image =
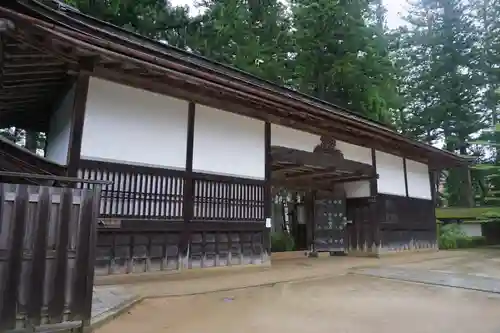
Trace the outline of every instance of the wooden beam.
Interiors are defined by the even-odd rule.
[[[377,179],[379,175],[351,175],[349,176],[340,176],[336,178],[326,179],[320,179],[312,181],[310,180],[298,180],[276,179],[272,178],[272,185],[276,186],[280,186],[288,188],[312,190],[310,189],[321,189],[330,190],[333,185],[337,184],[353,182],[367,180]]]
[[[335,167],[340,171],[345,171],[358,172],[364,174],[373,174],[372,166],[366,164],[344,159],[337,156],[319,152],[313,153],[284,147],[274,146],[272,148],[272,159],[277,163],[288,163],[302,165],[308,165],[320,167],[325,169]]]
[[[405,157],[403,157],[403,167],[404,177],[405,189],[406,197],[409,197],[408,181],[407,166],[407,162]]]
[[[265,122],[264,133],[264,142],[265,164],[265,173],[264,196],[264,219],[272,219],[272,198],[271,187],[272,178],[271,169],[272,165],[271,146],[271,125],[269,122]],[[271,252],[270,229],[266,228],[264,235],[264,248],[270,256]]]
[[[371,247],[374,245],[377,247],[381,244],[380,225],[380,206],[378,190],[378,178],[370,179],[370,199],[369,203],[370,217],[369,216],[371,239],[373,240],[372,244],[366,244]],[[377,165],[376,150],[373,148],[371,149],[372,167],[376,175],[378,174],[377,169]]]
[[[22,62],[18,63],[14,62],[8,62],[4,64],[4,68],[8,70],[23,70],[27,71],[31,70],[31,67],[42,68],[60,68],[65,66],[65,63],[56,61],[47,61],[45,62]]]
[[[67,159],[68,165],[68,176],[76,178],[78,170],[81,154],[81,150],[84,124],[87,98],[89,85],[89,75],[87,72],[83,72],[78,75],[75,82],[73,108],[70,136]],[[92,61],[86,59],[81,62],[81,66],[91,70],[94,65]]]
[[[194,102],[189,102],[188,109],[188,117],[186,143],[186,159],[183,194],[183,216],[184,226],[180,241],[180,247],[179,251],[184,255],[187,255],[189,240],[191,236],[191,230],[190,225],[194,217],[194,191],[193,168],[194,146],[195,112],[196,106]]]
[[[301,173],[287,176],[286,175],[281,177],[272,177],[276,179],[291,180],[289,181],[308,179],[314,178],[331,175],[337,171],[338,171],[337,168],[330,168],[322,171],[308,170],[308,172]]]

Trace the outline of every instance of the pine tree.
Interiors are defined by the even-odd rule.
[[[370,1],[362,0],[343,0],[335,2],[324,0],[315,1],[309,0],[292,0],[291,9],[293,14],[295,69],[295,80],[300,90],[377,120],[389,123],[391,116],[390,111],[398,101],[393,79],[394,68],[388,56],[384,30],[383,10],[375,5],[379,12],[374,14]]]
[[[289,62],[290,44],[290,21],[286,14],[284,6],[277,0],[267,0],[264,5],[258,1],[228,0],[207,0],[202,4],[206,11],[197,19],[201,22],[189,40],[189,47],[193,52],[223,63],[228,64],[272,82],[283,85],[288,85],[291,71],[288,66]]]
[[[417,131],[420,126],[420,135],[434,128],[433,138],[444,140],[444,149],[464,155],[468,154],[467,143],[475,133],[485,127],[483,110],[479,107],[480,97],[480,79],[478,75],[478,55],[477,48],[479,36],[473,21],[472,11],[469,5],[459,0],[418,0],[413,6],[407,19],[409,23],[408,29],[404,34],[404,39],[407,44],[407,56],[417,59],[417,64],[410,90],[411,100],[407,112],[413,117],[425,119],[424,123],[414,122]],[[447,183],[448,203],[452,205],[466,205],[468,200],[466,176],[463,170],[449,170]]]

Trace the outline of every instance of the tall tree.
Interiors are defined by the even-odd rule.
[[[157,39],[182,48],[186,48],[186,35],[189,31],[190,26],[196,23],[188,16],[188,6],[173,6],[169,0],[107,0],[103,1],[89,0],[65,0],[65,2],[75,7],[84,13],[112,24],[140,34],[150,38]]]
[[[286,14],[285,7],[277,0],[267,0],[263,3],[259,1],[231,0],[205,0],[202,5],[206,9],[199,20],[201,22],[197,27],[196,32],[189,37],[189,46],[193,52],[226,64],[232,65],[238,68],[278,84],[289,85],[291,73],[289,66],[289,54],[292,50],[290,46],[290,21]]]
[[[364,0],[342,0],[334,2],[326,0],[292,0],[291,7],[294,22],[295,74],[299,89],[320,98],[340,105],[376,120],[390,122],[390,111],[397,99],[392,73],[394,69],[388,57],[384,29],[384,14],[379,5],[374,8],[379,11],[374,14],[371,2]]]
[[[468,153],[467,142],[479,131],[486,126],[483,111],[479,106],[481,81],[478,72],[478,50],[479,36],[473,20],[472,10],[468,4],[460,0],[418,0],[413,4],[407,19],[410,27],[401,35],[406,44],[406,57],[415,59],[416,65],[412,72],[409,92],[411,96],[407,112],[416,119],[427,121],[427,124],[417,122],[413,124],[421,128],[420,134],[434,127],[432,138],[443,140],[445,149],[465,155]],[[448,175],[447,188],[449,204],[466,204],[467,195],[463,191],[467,189],[467,177],[462,170],[451,170]]]

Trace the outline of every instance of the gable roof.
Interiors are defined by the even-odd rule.
[[[14,23],[15,28],[7,32],[11,36],[40,49],[52,53],[70,64],[68,69],[76,71],[87,69],[98,75],[116,78],[123,77],[124,82],[133,83],[146,89],[171,90],[186,97],[186,90],[190,91],[189,99],[208,104],[223,100],[222,106],[231,105],[241,113],[246,105],[260,118],[313,132],[330,133],[338,139],[407,156],[411,158],[424,161],[436,167],[444,167],[469,163],[466,159],[455,154],[410,139],[376,122],[367,119],[337,106],[310,96],[271,83],[237,69],[144,37],[86,15],[71,7],[56,0],[10,0],[5,7],[0,7],[0,17],[6,17]],[[87,59],[91,61],[93,68],[85,67]],[[66,53],[65,48],[71,49]]]

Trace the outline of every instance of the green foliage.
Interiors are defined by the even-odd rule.
[[[499,131],[485,132],[486,127],[497,128],[500,92],[500,0],[417,0],[412,2],[405,27],[389,32],[385,23],[385,10],[381,0],[292,0],[285,3],[278,0],[255,1],[231,0],[202,0],[199,4],[203,10],[191,17],[186,6],[173,6],[169,0],[107,0],[103,1],[65,0],[87,14],[127,29],[235,67],[270,81],[326,100],[388,125],[409,136],[430,144],[443,143],[445,149],[465,155],[472,154],[479,159],[472,175],[478,205],[492,205],[498,201],[494,191],[500,192],[500,177],[490,177],[499,174],[500,159],[496,149],[500,144]],[[462,204],[464,195],[464,177],[462,173],[451,171],[447,180],[446,198],[449,204]]]
[[[447,224],[439,228],[439,236],[438,241],[440,249],[458,249],[457,241],[460,242],[460,239],[463,239],[467,237],[458,224]]]
[[[455,224],[449,224],[438,227],[438,237],[439,248],[444,250],[459,249],[472,248],[487,245],[486,238],[481,236],[470,237],[465,234],[461,229],[459,225]]]
[[[391,123],[391,111],[400,106],[396,90],[395,69],[388,55],[388,43],[384,25],[384,14],[380,4],[370,8],[370,2],[362,0],[331,2],[327,0],[295,0],[290,3],[294,29],[292,37],[294,42],[295,81],[299,90],[347,108],[373,119],[387,123]]]
[[[202,22],[188,38],[189,47],[194,52],[222,63],[229,64],[259,77],[281,85],[291,85],[290,79],[293,74],[293,67],[289,67],[289,54],[293,51],[291,40],[291,23],[283,5],[277,0],[268,0],[263,7],[259,2],[238,0],[205,0],[202,5],[206,10],[198,19]]]
[[[496,207],[472,207],[468,208],[456,207],[450,207],[446,208],[436,208],[436,217],[439,219],[451,219],[472,220],[486,218],[492,218],[495,216],[500,216],[500,208]]]
[[[294,240],[292,236],[287,233],[283,232],[273,232],[271,235],[271,248],[272,252],[280,252],[293,251],[295,247]]]
[[[182,47],[186,47],[186,40],[190,27],[198,22],[189,17],[187,6],[172,6],[169,0],[112,0],[100,1],[78,0],[65,0],[65,2],[77,8],[84,13],[136,33],[155,39],[165,41],[172,45]]]

